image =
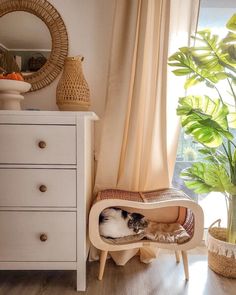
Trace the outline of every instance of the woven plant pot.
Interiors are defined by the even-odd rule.
[[[65,64],[62,76],[59,82],[57,87],[56,96],[57,104],[60,110],[65,111],[85,111],[89,109],[90,105],[90,94],[88,85],[84,77],[82,69],[82,62],[84,58],[81,55],[76,57],[67,57],[65,60]]]
[[[211,269],[215,272],[223,276],[230,278],[236,278],[236,244],[226,242],[226,237],[227,229],[219,227],[213,227],[214,224],[220,220],[218,220],[212,224],[208,231],[207,241],[208,253],[208,264]]]

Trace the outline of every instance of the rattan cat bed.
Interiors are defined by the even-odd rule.
[[[169,249],[175,251],[176,261],[180,262],[179,253],[181,250],[183,261],[186,280],[189,278],[188,267],[187,253],[186,251],[195,247],[201,242],[203,235],[203,220],[204,222],[203,212],[200,206],[189,198],[186,194],[181,191],[171,188],[145,192],[134,192],[112,189],[104,190],[99,192],[90,211],[89,222],[89,234],[91,242],[97,249],[101,250],[100,259],[99,280],[101,280],[103,276],[107,254],[111,251],[118,251],[139,248],[150,245],[155,245],[159,248],[164,249]],[[100,236],[99,231],[99,215],[107,207],[117,207],[132,212],[137,212],[142,214],[151,220],[168,223],[180,223],[189,235],[189,239],[183,243],[162,243],[145,239],[134,241],[129,241],[121,243],[112,243]]]

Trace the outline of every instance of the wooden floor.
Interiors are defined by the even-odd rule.
[[[75,290],[75,281],[76,279],[74,271],[0,271],[0,295],[70,295],[75,294],[102,295],[183,295],[187,294],[192,295],[236,295],[236,280],[228,279],[217,275],[208,268],[206,252],[205,248],[201,247],[189,253],[189,264],[190,278],[189,282],[185,282],[182,263],[176,264],[174,254],[164,251],[161,252],[159,258],[152,263],[147,265],[140,263],[138,257],[134,258],[123,267],[116,266],[111,260],[107,261],[104,278],[101,282],[97,280],[98,266],[98,262],[94,262],[88,263],[88,283],[87,292],[81,292],[77,293]]]

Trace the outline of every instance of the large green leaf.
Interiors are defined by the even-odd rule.
[[[224,39],[220,40],[218,36],[213,34],[208,30],[204,30],[196,33],[198,35],[194,38],[200,42],[201,46],[197,46],[192,48],[192,53],[195,58],[196,63],[202,68],[206,69],[206,70],[220,74],[220,78],[219,80],[227,78],[227,71],[225,71],[225,67],[235,73],[236,71],[236,60],[234,57],[235,52],[234,51],[234,45],[236,41],[235,35],[231,33]],[[202,52],[206,53],[202,56]]]
[[[230,32],[225,39],[219,40],[218,36],[213,34],[208,30],[203,30],[198,32],[193,38],[201,45],[192,47],[183,47],[169,58],[169,65],[178,68],[172,72],[176,75],[187,76],[186,84],[184,85],[185,89],[204,81],[208,87],[212,87],[221,80],[229,78],[235,79],[236,67],[236,34]],[[235,75],[232,77],[232,72]]]
[[[220,165],[208,164],[207,167],[207,168],[204,174],[204,177],[206,184],[212,187],[212,190],[216,191],[223,192],[225,191],[230,192],[233,185],[232,184],[229,176],[228,173],[224,167]]]
[[[236,64],[236,33],[232,32],[228,32],[228,33],[225,38],[224,37],[221,43],[222,52],[225,53],[226,53],[226,58],[234,67]]]
[[[226,64],[226,68],[229,68],[234,74],[233,79],[234,81],[236,77],[235,76],[236,70],[235,72],[236,62],[236,34],[232,32],[228,32],[227,36],[226,37],[222,39],[221,44],[222,53],[225,54],[225,58],[227,62]],[[230,72],[226,73],[230,76],[231,73]]]
[[[228,111],[228,107],[224,104],[218,99],[214,100],[214,101],[207,96],[187,96],[179,99],[179,104],[177,109],[177,113],[181,118],[181,123],[184,128],[186,133],[192,135],[196,141],[206,146],[211,147],[217,147],[222,144],[224,138],[232,140],[233,138],[232,134],[227,130],[228,125],[227,120]]]
[[[206,184],[205,179],[204,181],[205,165],[204,163],[195,163],[191,165],[193,166],[181,171],[183,172],[179,175],[185,180],[184,182],[187,187],[195,192],[200,194],[203,193],[207,193],[212,191],[212,189],[210,185]]]
[[[178,76],[188,76],[185,85],[184,84],[185,89],[186,89],[196,84],[204,81],[207,82],[213,87],[215,82],[216,84],[219,80],[219,77],[216,76],[215,73],[211,73],[203,69],[203,70],[196,64],[191,53],[190,49],[185,47],[181,47],[178,52],[169,57],[169,63],[167,63],[171,66],[179,68],[175,70],[174,69],[173,73]]]
[[[202,148],[197,151],[203,155],[204,155],[203,160],[204,161],[209,163],[221,165],[225,165],[225,162],[226,164],[228,160],[224,153],[222,153],[219,149],[213,148]]]
[[[190,189],[199,194],[203,193],[207,193],[212,191],[234,193],[235,191],[235,186],[231,182],[230,177],[227,171],[224,166],[215,164],[211,164],[203,162],[192,163],[192,166],[186,169],[181,173],[181,177],[185,179],[185,185]]]
[[[226,26],[228,29],[236,32],[236,14],[234,14],[229,20],[226,25]]]

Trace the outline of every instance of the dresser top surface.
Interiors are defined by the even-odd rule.
[[[6,110],[0,110],[0,124],[56,124],[76,124],[77,119],[86,120],[98,120],[97,115],[93,112],[79,112],[45,111],[40,111],[24,110],[20,111]]]
[[[21,115],[25,116],[29,115],[29,116],[33,115],[38,116],[46,116],[44,115],[51,116],[70,116],[85,117],[90,117],[94,119],[98,118],[97,117],[95,113],[91,111],[79,111],[75,112],[67,111],[54,111],[28,110],[19,110],[21,111],[13,110],[0,110],[0,115],[4,115],[23,116]]]

